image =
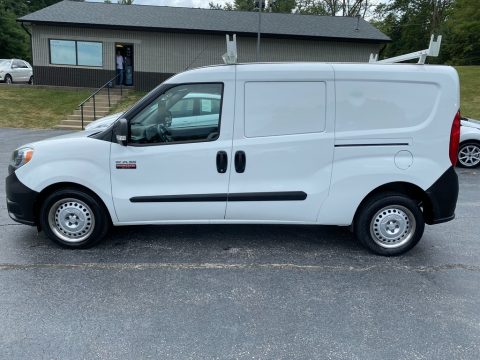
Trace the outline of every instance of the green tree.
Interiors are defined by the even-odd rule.
[[[297,0],[296,6],[299,13],[306,14],[340,16],[350,16],[348,17],[358,16],[365,17],[369,9],[369,0]]]
[[[25,58],[30,61],[29,50],[29,39],[27,34],[16,21],[16,17],[28,14],[28,8],[25,1],[9,0],[0,0],[0,58]]]
[[[0,0],[0,58],[22,58],[31,61],[30,39],[26,31],[22,28],[21,24],[16,21],[16,19],[30,13],[51,5],[62,0]]]
[[[460,65],[469,65],[480,64],[480,6],[476,1],[468,0],[456,0],[449,17],[446,23],[447,27],[446,34],[445,51],[448,55],[450,62]]]
[[[296,1],[294,0],[273,0],[268,3],[268,10],[271,10],[272,12],[281,13],[292,13],[296,6]]]
[[[26,32],[20,27],[16,21],[17,16],[14,12],[2,9],[0,11],[0,58],[22,58],[27,60],[31,60],[29,44],[29,38]]]
[[[392,39],[391,43],[387,45],[382,54],[385,57],[390,57],[426,48],[429,42],[431,34],[443,34],[447,30],[446,21],[454,0],[395,0],[390,3],[379,5],[376,10],[376,16],[382,20],[371,22],[380,30],[386,34]],[[434,62],[443,61],[443,58],[428,60]],[[446,41],[445,37],[442,41]]]
[[[266,4],[265,11],[285,13],[290,13],[295,12],[303,14],[325,15],[338,16],[365,16],[369,8],[369,4],[368,0],[264,0]],[[223,7],[220,3],[209,2],[210,9],[215,9],[247,11],[256,11],[258,0],[236,0],[232,3],[227,3]]]

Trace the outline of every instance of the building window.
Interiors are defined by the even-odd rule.
[[[87,66],[94,66],[101,67],[103,62],[102,61],[102,43],[98,42],[86,42],[78,41],[77,43],[78,65]]]
[[[54,40],[50,40],[50,60],[51,64],[74,65],[76,65],[76,45],[75,41]]]
[[[103,44],[99,42],[76,41],[72,40],[56,40],[50,39],[50,63],[56,65],[76,65],[83,66],[102,67],[103,63]]]

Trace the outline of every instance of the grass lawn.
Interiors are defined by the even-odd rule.
[[[459,74],[460,79],[461,91],[461,112],[463,116],[471,117],[476,119],[480,119],[480,66],[460,66],[456,68]]]
[[[123,112],[127,110],[134,104],[144,96],[148,93],[144,92],[136,91],[131,91],[117,104],[111,109],[110,113],[112,113]]]
[[[72,114],[73,111],[79,103],[89,96],[91,90],[83,90],[77,91],[69,90],[43,89],[31,87],[0,86],[0,127],[39,128],[50,128],[59,124],[61,120],[65,119],[68,114]]]

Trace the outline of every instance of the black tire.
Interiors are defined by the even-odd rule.
[[[33,85],[33,75],[32,75],[29,80],[28,83],[28,84]]]
[[[389,192],[375,195],[366,201],[359,210],[355,218],[353,227],[356,238],[373,253],[385,256],[395,256],[403,254],[413,248],[420,240],[423,234],[425,226],[424,218],[418,202],[402,194]]]
[[[12,77],[8,74],[7,74],[4,79],[5,83],[8,84],[12,84],[13,82]]]
[[[78,248],[88,248],[98,243],[107,233],[110,227],[111,222],[107,211],[101,201],[94,196],[90,194],[80,190],[72,188],[68,188],[58,190],[46,197],[40,208],[39,217],[41,227],[49,238],[62,247],[75,249]]]
[[[480,160],[476,157],[469,157],[468,154],[472,155],[472,151],[476,153],[480,151],[480,142],[471,141],[467,141],[461,144],[460,144],[458,153],[457,158],[458,159],[457,166],[464,168],[476,168],[480,166]],[[467,158],[464,157],[467,156]]]

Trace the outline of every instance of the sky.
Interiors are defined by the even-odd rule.
[[[233,2],[233,0],[134,0],[134,4],[143,5],[171,6],[176,7],[206,8],[209,8],[209,2],[219,3],[220,4],[224,4],[228,2]],[[372,4],[378,3],[391,1],[389,0],[372,0],[368,2]],[[103,2],[103,0],[88,0],[86,1]],[[112,2],[116,2],[116,0],[112,0]]]

